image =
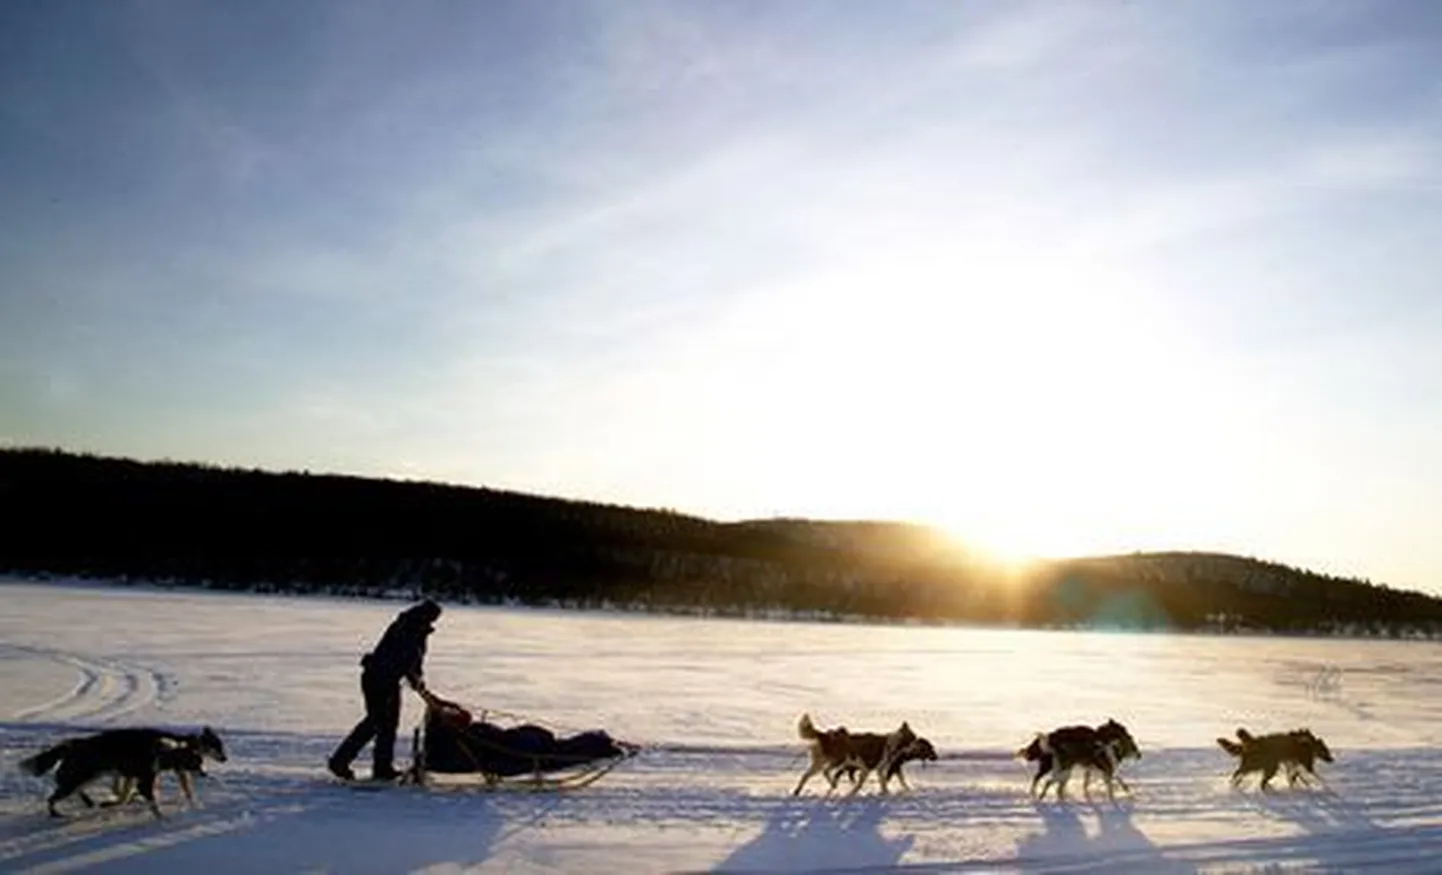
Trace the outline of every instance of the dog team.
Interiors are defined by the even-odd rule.
[[[798,795],[813,776],[820,775],[829,783],[828,794],[834,790],[843,774],[853,782],[849,795],[857,793],[873,773],[877,774],[880,793],[887,794],[890,780],[894,778],[909,791],[902,768],[910,761],[935,761],[939,758],[932,742],[916,734],[907,721],[890,733],[852,732],[842,725],[825,731],[817,728],[808,713],[798,720],[797,733],[806,744],[811,759],[791,795]],[[1117,770],[1126,760],[1142,758],[1136,741],[1125,726],[1111,718],[1099,726],[1073,725],[1037,734],[1030,743],[1016,752],[1015,757],[1037,764],[1028,792],[1040,799],[1054,785],[1058,800],[1066,799],[1066,788],[1074,769],[1083,769],[1083,793],[1089,797],[1093,772],[1101,774],[1110,800],[1115,798],[1115,787],[1132,792]],[[1270,791],[1270,781],[1285,767],[1290,787],[1302,780],[1325,785],[1315,770],[1316,761],[1333,762],[1331,751],[1322,739],[1307,728],[1256,736],[1242,728],[1236,729],[1237,741],[1218,737],[1218,746],[1240,761],[1230,780],[1237,788],[1248,773],[1261,772],[1260,789]]]
[[[99,778],[112,777],[114,798],[101,805],[124,805],[138,791],[157,818],[162,816],[155,795],[156,780],[164,772],[174,773],[188,802],[195,806],[192,778],[205,775],[204,760],[227,761],[224,745],[213,729],[207,727],[186,735],[153,728],[120,728],[64,740],[20,762],[21,770],[38,777],[55,769],[55,790],[46,801],[50,815],[60,817],[56,803],[77,794],[87,807],[97,806],[84,787]],[[853,782],[849,795],[855,795],[874,773],[883,795],[893,778],[909,791],[903,767],[911,761],[933,762],[939,758],[934,745],[904,722],[890,733],[852,732],[843,726],[818,730],[809,714],[803,714],[797,724],[798,735],[806,744],[811,759],[791,794],[798,796],[811,778],[820,774],[834,791],[843,775]],[[1093,772],[1101,774],[1111,800],[1116,786],[1131,792],[1117,770],[1128,759],[1141,759],[1141,752],[1129,730],[1113,718],[1098,726],[1074,725],[1038,734],[1014,756],[1037,765],[1028,792],[1039,799],[1054,785],[1058,800],[1065,799],[1068,781],[1076,768],[1084,770],[1083,792],[1089,796]],[[1315,769],[1317,761],[1333,763],[1333,755],[1325,742],[1308,728],[1257,736],[1239,727],[1236,740],[1217,738],[1218,746],[1239,761],[1230,781],[1236,787],[1250,773],[1261,772],[1260,789],[1268,791],[1270,782],[1284,767],[1291,787],[1300,782],[1324,784]]]
[[[103,805],[128,803],[137,791],[157,818],[162,816],[155,795],[157,777],[166,772],[174,773],[189,804],[196,805],[191,779],[205,775],[204,760],[227,761],[224,745],[213,729],[206,727],[191,735],[152,728],[120,728],[64,740],[20,762],[21,770],[38,777],[55,769],[55,789],[46,802],[51,816],[61,816],[56,805],[74,794],[89,808],[97,805],[84,788],[102,777],[112,777],[114,798]],[[442,610],[429,598],[397,615],[373,650],[363,657],[361,682],[366,714],[331,756],[326,767],[339,778],[354,779],[349,765],[364,746],[373,742],[373,779],[394,778],[393,752],[400,711],[400,686],[402,679],[424,695],[423,665],[428,639]],[[822,775],[833,792],[843,774],[852,782],[851,794],[857,793],[875,773],[882,794],[893,779],[909,791],[903,768],[908,762],[938,760],[933,743],[915,733],[907,721],[890,733],[852,732],[843,726],[821,731],[805,713],[796,727],[810,754],[810,762],[791,795],[798,795],[813,776]],[[1089,793],[1093,772],[1102,775],[1111,798],[1116,784],[1131,792],[1117,772],[1124,761],[1142,756],[1128,729],[1110,718],[1099,726],[1068,726],[1038,735],[1015,755],[1037,766],[1030,793],[1041,798],[1055,784],[1057,799],[1064,799],[1069,777],[1078,766],[1084,771],[1083,793]],[[1285,767],[1291,787],[1301,780],[1320,782],[1314,763],[1334,761],[1327,745],[1307,728],[1257,737],[1239,728],[1236,740],[1216,739],[1224,751],[1240,760],[1231,780],[1236,787],[1248,773],[1262,772],[1261,790]]]

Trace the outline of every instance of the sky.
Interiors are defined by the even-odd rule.
[[[934,2],[688,2],[261,0],[239,2],[0,3],[0,443],[258,467],[442,480],[738,519],[779,515],[924,521],[1003,557],[1161,549],[1225,550],[1437,593],[1442,587],[1442,3],[1221,0]]]

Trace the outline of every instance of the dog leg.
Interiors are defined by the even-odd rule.
[[[1108,771],[1103,773],[1103,777],[1106,790],[1109,801],[1115,801],[1115,795],[1116,777],[1114,773]]]
[[[1032,796],[1036,797],[1037,783],[1053,769],[1055,762],[1054,758],[1048,756],[1043,758],[1039,761],[1038,770],[1032,779],[1030,791]],[[1041,792],[1045,794],[1045,786]]]
[[[184,771],[177,772],[178,781],[188,805],[192,807],[199,807],[193,791],[192,779],[189,773]]]
[[[59,818],[64,816],[56,807],[58,803],[77,791],[79,787],[74,781],[57,779],[56,788],[47,799],[47,808],[51,817]]]
[[[135,784],[133,779],[123,776],[117,776],[112,787],[114,798],[101,804],[105,807],[119,806],[128,803],[133,797],[135,793]]]
[[[1058,786],[1058,782],[1062,774],[1061,768],[1056,768],[1043,781],[1037,798],[1044,800],[1047,790]]]
[[[1324,779],[1316,772],[1303,766],[1294,767],[1292,786],[1295,786],[1297,779],[1306,787],[1319,787],[1323,789],[1330,790]]]
[[[1265,792],[1272,792],[1269,783],[1275,776],[1279,767],[1278,763],[1272,762],[1267,764],[1264,770],[1260,785],[1260,789]]]
[[[905,790],[910,793],[912,789],[909,785],[904,776],[904,772],[898,769],[896,773],[897,779]]]
[[[1065,766],[1058,769],[1057,792],[1057,797],[1058,801],[1065,801],[1066,797],[1065,791],[1071,776],[1073,766]]]
[[[792,794],[794,796],[798,796],[804,786],[809,780],[813,776],[822,772],[823,770],[817,763],[813,762],[801,777]]]
[[[155,818],[159,819],[164,818],[155,796],[155,787],[156,777],[153,773],[139,778],[139,791],[141,795],[147,802]]]
[[[1108,800],[1115,803],[1115,776],[1113,771],[1109,769],[1103,771],[1103,776],[1107,792]]]
[[[881,795],[888,795],[889,774],[891,769],[891,760],[883,756],[883,760],[878,766],[876,770],[877,780],[879,787],[879,791]]]
[[[873,770],[864,766],[863,765],[859,781],[855,784],[847,795],[847,799],[857,794],[870,776]]]
[[[829,779],[830,787],[828,794],[835,791],[843,774],[855,785],[857,778],[857,771],[856,766],[844,763],[833,767],[828,767],[825,776]]]

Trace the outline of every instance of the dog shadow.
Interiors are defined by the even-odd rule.
[[[1373,831],[1381,828],[1366,812],[1361,804],[1344,798],[1327,789],[1295,790],[1251,793],[1248,798],[1254,808],[1274,818],[1292,823],[1313,834],[1322,834],[1360,830]]]
[[[809,799],[788,799],[776,806],[759,835],[737,848],[710,871],[723,872],[865,869],[883,869],[896,866],[915,841],[911,835],[888,838],[881,833],[880,826],[885,808],[884,801],[874,798],[863,798],[847,804],[828,804]]]
[[[1088,805],[1084,803],[1035,801],[1034,808],[1043,825],[1042,831],[1025,836],[1017,842],[1016,855],[1023,871],[1047,870],[1074,859],[1100,859],[1125,870],[1165,873],[1172,875],[1197,872],[1196,866],[1169,858],[1132,822],[1133,805],[1129,799]],[[1096,830],[1089,832],[1082,814],[1095,815]]]
[[[478,793],[411,792],[403,789],[353,790],[338,786],[332,790],[299,795],[293,799],[275,797],[219,802],[157,822],[147,811],[116,809],[109,815],[85,814],[45,824],[45,829],[11,842],[0,869],[70,870],[100,859],[108,872],[125,875],[159,872],[203,872],[214,875],[260,872],[410,872],[461,861],[468,865],[485,861],[508,831],[528,827],[519,806]],[[406,841],[395,840],[397,827],[405,832]]]

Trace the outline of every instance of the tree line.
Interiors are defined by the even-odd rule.
[[[14,575],[55,575],[252,590],[370,595],[394,592],[487,603],[594,606],[731,615],[775,615],[962,622],[1032,627],[1107,627],[1191,630],[1432,635],[1442,630],[1442,599],[1241,556],[1188,552],[1151,553],[1040,562],[1018,572],[957,548],[932,530],[912,524],[781,519],[721,522],[661,509],[636,508],[456,485],[298,472],[271,472],[188,463],[135,461],[50,449],[0,449],[0,506],[9,509],[0,544],[0,569]]]

